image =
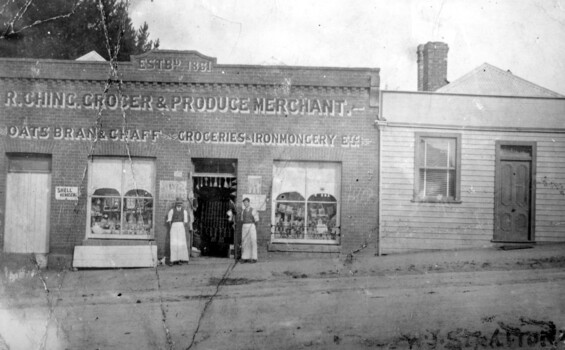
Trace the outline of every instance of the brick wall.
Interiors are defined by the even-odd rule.
[[[417,49],[418,84],[418,91],[435,91],[448,83],[447,78],[447,56],[449,48],[447,44],[440,42],[427,42],[429,43],[419,45]]]
[[[51,199],[50,253],[72,254],[73,248],[85,239],[86,215],[87,162],[89,155],[148,157],[155,159],[156,164],[155,239],[161,256],[166,253],[167,235],[164,218],[172,203],[160,199],[159,181],[175,180],[174,173],[180,171],[184,177],[193,170],[191,158],[234,158],[238,160],[238,206],[247,190],[247,175],[262,176],[262,193],[267,195],[267,209],[260,213],[262,219],[258,229],[260,250],[265,250],[270,239],[271,196],[273,162],[277,160],[326,161],[342,163],[341,186],[341,251],[346,253],[375,239],[377,219],[378,149],[377,130],[372,126],[378,110],[370,105],[371,84],[378,84],[378,70],[356,70],[301,68],[292,69],[290,74],[281,68],[255,67],[233,67],[225,70],[224,84],[217,75],[209,78],[210,82],[175,82],[167,81],[154,72],[148,75],[153,81],[124,81],[122,93],[158,96],[186,95],[291,98],[345,99],[350,116],[237,114],[231,113],[195,113],[149,110],[131,111],[87,109],[84,105],[80,108],[41,108],[7,105],[7,91],[30,92],[53,91],[75,93],[79,96],[89,93],[103,93],[105,87],[104,70],[90,63],[68,62],[64,65],[57,61],[41,62],[42,70],[38,78],[30,78],[28,72],[33,66],[29,61],[3,60],[4,68],[0,70],[0,111],[3,117],[3,131],[12,126],[91,128],[99,124],[104,130],[125,127],[129,129],[160,130],[164,133],[156,141],[137,142],[72,140],[36,139],[24,137],[11,137],[3,132],[0,137],[0,153],[3,158],[7,152],[52,153],[52,194],[56,186],[75,186],[81,188],[78,202]],[[177,138],[179,131],[221,132],[327,134],[337,135],[334,147],[318,147],[258,145],[235,145],[204,143],[182,143]],[[5,202],[6,161],[0,164],[0,242],[3,242]],[[359,147],[342,147],[340,136],[356,135],[365,143]],[[282,82],[307,81],[320,85],[249,83],[270,80]],[[241,74],[246,76],[242,80],[248,83],[238,83],[236,77]],[[109,93],[117,93],[114,87]],[[85,75],[91,80],[82,80]]]

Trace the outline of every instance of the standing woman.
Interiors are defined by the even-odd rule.
[[[183,207],[183,202],[181,198],[176,198],[175,207],[170,210],[167,217],[167,222],[170,227],[170,254],[169,265],[176,263],[188,262],[189,256],[188,247],[186,237],[186,226],[188,223],[188,213]]]

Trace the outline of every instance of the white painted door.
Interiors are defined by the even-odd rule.
[[[48,253],[49,247],[49,210],[51,179],[51,175],[47,173],[8,173],[7,180],[7,188],[4,250],[7,252],[20,253]]]

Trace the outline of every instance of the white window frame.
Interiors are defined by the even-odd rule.
[[[415,133],[415,142],[414,173],[414,189],[413,202],[419,202],[446,203],[461,203],[460,195],[461,183],[461,134],[451,133]],[[453,154],[455,158],[455,163],[453,167],[445,166],[437,169],[448,171],[453,170],[455,173],[454,177],[455,186],[454,193],[447,193],[447,196],[425,196],[426,184],[421,184],[420,177],[420,169],[432,169],[434,168],[422,167],[421,164],[420,148],[424,143],[421,141],[429,139],[442,139],[455,141],[455,150],[448,150],[448,159],[450,154]]]
[[[88,164],[88,177],[89,185],[87,191],[87,206],[86,239],[121,239],[141,240],[154,239],[155,233],[156,187],[156,167],[155,160],[151,158],[107,157],[96,156],[89,159]],[[120,179],[121,187],[119,190],[120,200],[120,232],[125,232],[123,224],[128,220],[124,215],[124,203],[129,196],[125,196],[128,190],[135,190],[125,188],[126,181],[124,180],[126,172],[124,167],[130,167],[137,162],[140,163],[151,163],[152,170],[150,174],[142,174],[150,177],[151,188],[145,190],[150,193],[151,197],[135,196],[136,199],[150,199],[153,201],[152,208],[152,220],[150,228],[150,234],[141,235],[139,234],[111,234],[105,233],[97,234],[92,232],[91,224],[92,204],[93,193],[96,189],[92,188],[93,175],[94,167],[94,163],[106,161],[121,161],[122,165],[122,178]]]
[[[341,204],[341,176],[342,168],[341,163],[333,162],[299,161],[275,161],[273,168],[273,181],[271,213],[271,243],[278,243],[306,244],[327,245],[339,245],[341,234],[340,222]],[[288,200],[284,202],[303,203],[304,209],[304,230],[307,231],[309,225],[308,218],[308,210],[309,198],[315,194],[326,193],[327,189],[321,190],[314,190],[315,185],[310,181],[308,181],[308,171],[314,171],[321,165],[332,165],[335,170],[335,193],[328,193],[336,199],[335,228],[335,239],[319,239],[297,238],[285,238],[275,237],[276,216],[277,208],[277,199],[280,194],[289,192],[287,191],[277,191],[275,184],[277,177],[277,169],[283,164],[288,164],[305,170],[305,175],[304,184],[305,182],[304,194],[299,191],[293,191],[300,193],[304,200]],[[332,204],[335,202],[327,202],[326,204]],[[325,203],[316,201],[315,203]]]

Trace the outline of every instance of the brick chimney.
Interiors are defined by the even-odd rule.
[[[427,42],[429,43],[419,45],[417,49],[418,81],[418,91],[435,91],[448,83],[447,78],[447,56],[449,48],[448,45],[442,42]]]

